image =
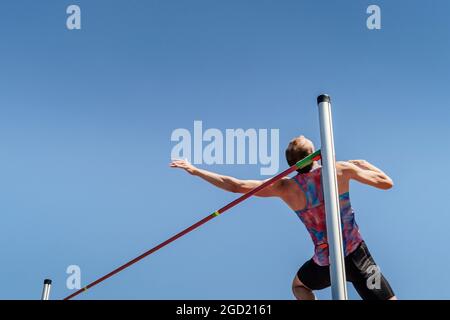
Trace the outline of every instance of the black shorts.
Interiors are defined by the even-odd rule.
[[[362,242],[357,249],[345,257],[346,280],[352,283],[354,287],[363,300],[387,300],[395,295],[387,280],[382,274],[371,255],[365,243]],[[298,277],[303,284],[312,290],[320,290],[330,286],[330,273],[329,266],[320,266],[311,259],[302,266],[297,273]]]

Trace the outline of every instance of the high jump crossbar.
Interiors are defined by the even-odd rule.
[[[207,216],[201,220],[187,228],[142,254],[94,281],[68,296],[63,299],[65,300],[69,300],[111,277],[134,264],[183,236],[232,208],[238,204],[249,198],[265,188],[293,172],[306,166],[312,163],[312,162],[321,159],[320,150],[317,151],[309,155],[289,168],[268,180],[259,186],[255,188]]]

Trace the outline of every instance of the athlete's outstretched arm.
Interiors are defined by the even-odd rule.
[[[183,169],[190,174],[201,178],[217,187],[230,192],[237,193],[246,193],[264,183],[266,180],[241,180],[230,176],[222,175],[209,171],[197,168],[186,160],[174,160],[170,163],[170,167]],[[280,180],[255,194],[257,196],[263,197],[280,196],[283,184],[283,180]]]
[[[387,190],[393,187],[393,182],[391,178],[385,173],[380,169],[375,166],[364,160],[350,160],[346,162],[337,162],[337,166],[342,172],[342,173],[350,179],[353,179],[359,182],[381,189]]]

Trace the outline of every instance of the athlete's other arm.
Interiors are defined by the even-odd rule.
[[[338,170],[341,170],[342,174],[349,179],[352,179],[365,184],[381,189],[387,190],[393,187],[393,182],[391,178],[385,173],[383,171],[367,161],[363,160],[350,160],[346,162],[337,162],[336,166]]]
[[[230,176],[222,175],[209,171],[197,168],[186,160],[174,160],[170,163],[170,167],[183,169],[190,174],[201,178],[217,187],[230,192],[237,193],[246,193],[259,186],[268,180],[242,180]],[[255,194],[256,196],[263,197],[281,197],[285,186],[285,180],[281,179]]]

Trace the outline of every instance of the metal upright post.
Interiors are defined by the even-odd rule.
[[[331,98],[327,95],[320,95],[317,99],[319,114],[321,142],[322,166],[322,177],[326,215],[327,235],[329,248],[330,272],[332,295],[332,300],[347,300],[347,293],[344,258],[342,234],[339,201],[339,197],[336,172],[334,142],[331,109]]]
[[[49,300],[50,293],[52,281],[49,279],[45,279],[44,282],[44,286],[43,288],[41,300]]]

